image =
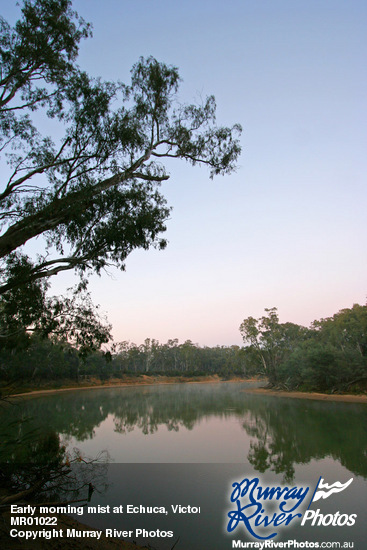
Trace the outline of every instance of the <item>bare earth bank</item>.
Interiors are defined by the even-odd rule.
[[[88,383],[76,384],[76,383],[57,388],[49,387],[43,387],[38,389],[28,388],[22,388],[21,391],[11,391],[11,397],[26,397],[37,396],[45,394],[50,394],[68,391],[75,391],[91,389],[109,389],[119,387],[141,386],[152,385],[186,383],[207,383],[230,382],[252,382],[259,381],[258,379],[232,378],[229,380],[224,380],[217,375],[194,377],[190,377],[176,376],[172,377],[166,376],[151,376],[144,375],[137,377],[129,377],[125,379],[113,379],[103,384],[99,381],[94,379]]]
[[[24,398],[68,391],[122,387],[164,384],[190,383],[249,382],[259,382],[266,383],[266,379],[254,378],[244,378],[238,377],[224,380],[217,375],[198,377],[189,377],[177,376],[173,377],[165,376],[151,376],[143,375],[138,377],[134,376],[130,376],[124,379],[113,379],[103,384],[96,379],[80,384],[69,384],[65,387],[56,388],[44,387],[39,389],[25,388],[18,393],[12,392],[12,397],[20,397]],[[286,391],[273,389],[262,388],[246,388],[241,391],[248,393],[254,393],[258,394],[303,399],[346,402],[361,403],[367,404],[367,394],[356,395],[348,394],[326,394],[315,392]]]
[[[367,395],[336,394],[327,394],[312,392],[283,391],[279,390],[274,390],[263,388],[250,388],[242,390],[247,393],[253,393],[265,395],[303,399],[331,401],[351,402],[356,403],[367,403]]]

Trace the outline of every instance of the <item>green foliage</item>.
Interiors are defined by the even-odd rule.
[[[47,286],[44,281],[32,281],[28,284],[23,286],[14,286],[0,298],[0,347],[21,348],[27,345],[29,335],[26,331],[26,327],[32,327],[39,319],[45,309],[46,294]],[[26,278],[32,268],[32,265],[28,258],[23,255],[10,254],[2,272],[9,282],[21,278]]]
[[[367,357],[367,306],[363,306],[355,303],[351,309],[343,309],[330,318],[322,319],[313,323],[313,327],[318,331],[320,340],[327,340],[334,346],[342,351],[350,350],[354,350],[362,357]]]
[[[217,374],[225,378],[236,376],[251,376],[254,372],[252,360],[239,346],[201,347],[189,341],[179,344],[178,339],[170,340],[164,345],[155,340],[146,339],[143,345],[138,346],[133,343],[125,342],[115,345],[114,353],[97,351],[83,355],[74,347],[59,341],[41,338],[34,334],[29,340],[28,345],[14,353],[12,349],[3,349],[0,353],[0,380],[11,382],[23,380],[53,380],[72,379],[78,381],[91,377],[96,377],[103,381],[113,377],[121,378],[125,375],[151,375],[196,376]]]
[[[133,343],[123,342],[117,345],[117,352],[113,356],[111,368],[113,373],[130,374],[157,374],[190,376],[219,374],[224,377],[229,377],[234,375],[247,376],[252,373],[244,354],[238,346],[227,347],[223,346],[209,347],[200,347],[189,340],[180,345],[177,339],[170,340],[165,344],[161,344],[156,340],[146,339],[143,345],[139,346]],[[90,362],[91,358],[87,360],[87,366]]]
[[[97,273],[112,264],[124,270],[126,257],[136,248],[166,247],[166,241],[162,237],[170,210],[158,186],[169,178],[162,161],[169,158],[183,159],[192,164],[207,164],[211,176],[233,172],[240,152],[238,137],[242,129],[238,124],[230,128],[215,126],[215,99],[209,96],[201,105],[182,105],[177,98],[180,79],[177,68],[159,62],[152,57],[142,58],[132,67],[130,85],[91,78],[76,65],[80,41],[91,35],[90,26],[72,10],[70,0],[24,0],[21,17],[13,29],[4,19],[0,18],[0,151],[6,158],[0,190],[0,343],[15,347],[32,330],[44,335],[57,334],[62,340],[66,334],[70,342],[80,350],[98,348],[109,336],[108,328],[101,325],[88,298],[82,298],[46,299],[47,280],[61,271],[74,270],[82,277],[92,272]],[[55,126],[57,136],[63,128],[64,135],[57,140],[41,135],[34,123],[36,109],[38,122],[42,117]],[[38,257],[28,257],[23,246],[41,235],[43,239]]]
[[[51,338],[52,341],[70,345],[82,355],[100,348],[103,343],[107,343],[111,337],[110,331],[111,327],[99,313],[98,308],[92,304],[85,282],[81,282],[76,288],[70,289],[66,295],[61,297],[54,296],[49,298],[46,294],[47,285],[44,281],[38,280],[23,286],[15,286],[0,298],[0,350],[4,348],[21,350],[28,347],[40,339]],[[32,266],[26,257],[12,255],[8,263],[9,280],[16,273],[27,273]],[[31,340],[32,333],[36,338]]]
[[[298,347],[283,364],[281,370],[281,377],[286,385],[292,388],[294,387],[305,390],[313,390],[326,391],[334,387],[340,376],[339,367],[335,350],[330,344],[322,344],[312,340]]]
[[[257,320],[252,317],[245,319],[240,326],[240,330],[244,343],[248,343],[251,351],[258,357],[259,367],[259,371],[267,376],[271,384],[277,384],[279,376],[279,368],[285,359],[300,342],[309,337],[309,332],[306,328],[290,323],[280,324],[277,312],[277,308],[264,309],[267,315]]]
[[[2,279],[0,294],[29,281],[51,276],[63,270],[92,271],[99,272],[111,262],[123,269],[127,255],[136,248],[165,247],[166,241],[161,238],[170,210],[158,189],[160,183],[169,178],[162,163],[165,158],[183,159],[194,165],[200,163],[208,165],[211,176],[232,172],[240,152],[237,136],[241,130],[238,124],[230,128],[215,126],[215,101],[211,96],[201,105],[182,105],[176,100],[180,79],[177,68],[160,63],[152,57],[140,59],[132,68],[130,85],[93,79],[75,65],[79,41],[90,34],[89,26],[73,12],[69,1],[25,1],[22,18],[12,29],[2,20],[0,41],[3,66],[0,84],[0,111],[2,150],[7,151],[11,172],[8,181],[4,181],[1,197],[3,232],[0,236],[0,257],[5,258],[38,235],[44,235],[47,241],[47,254],[41,255],[25,277]],[[45,116],[63,122],[66,134],[56,143],[49,137],[42,138],[32,122],[30,111],[40,108]]]
[[[367,380],[367,306],[354,304],[352,308],[341,310],[332,317],[315,321],[309,329],[290,323],[280,324],[275,309],[266,310],[268,315],[257,320],[249,316],[241,325],[240,330],[245,342],[249,344],[246,349],[253,353],[257,360],[257,371],[266,374],[272,384],[289,389],[298,389],[318,391],[346,391],[354,384],[358,384]]]

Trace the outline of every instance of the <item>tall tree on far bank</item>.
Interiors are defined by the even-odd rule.
[[[248,352],[257,358],[257,371],[267,376],[270,384],[287,389],[301,389],[305,391],[346,391],[353,387],[355,391],[365,388],[367,379],[367,305],[354,304],[352,308],[342,310],[328,318],[314,321],[309,329],[293,323],[279,323],[277,308],[265,309],[267,315],[257,319],[250,317],[244,320],[239,328]]]
[[[280,337],[280,331],[279,318],[277,312],[277,307],[265,309],[267,315],[257,319],[249,317],[242,322],[239,329],[244,342],[250,345],[255,351],[262,365],[263,371],[271,383],[277,382],[277,374],[278,344]]]
[[[277,308],[265,308],[266,315],[258,319],[251,317],[246,318],[241,324],[239,329],[244,342],[256,353],[259,361],[259,371],[266,375],[270,383],[274,385],[279,381],[279,369],[282,363],[290,353],[292,353],[296,346],[307,337],[309,331],[304,327],[289,322],[281,324],[278,317]]]

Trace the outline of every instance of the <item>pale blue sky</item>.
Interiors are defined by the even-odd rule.
[[[228,345],[241,343],[238,327],[245,316],[261,316],[265,307],[278,306],[280,319],[307,325],[314,319],[328,316],[356,302],[365,303],[367,294],[366,273],[366,153],[367,149],[366,122],[366,48],[367,4],[363,1],[262,0],[196,1],[175,2],[146,0],[76,0],[73,6],[85,19],[93,23],[94,37],[81,46],[80,65],[94,75],[128,82],[130,66],[141,56],[153,55],[159,60],[177,66],[183,79],[179,100],[190,102],[201,96],[215,94],[218,106],[218,123],[228,125],[239,121],[244,129],[242,139],[243,152],[236,175],[209,180],[207,169],[170,162],[171,179],[163,188],[173,210],[166,234],[169,244],[165,251],[136,252],[127,260],[127,272],[111,271],[111,277],[91,278],[92,297],[107,314],[114,327],[115,340],[130,340],[140,344],[147,336],[165,342],[170,338],[189,339],[202,345]],[[60,293],[71,278],[60,275],[53,288]],[[2,3],[2,12],[9,20],[15,12],[11,2]]]

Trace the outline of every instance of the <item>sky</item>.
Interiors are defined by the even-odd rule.
[[[307,326],[315,319],[331,316],[340,309],[366,303],[367,289],[366,221],[367,189],[366,51],[367,3],[359,0],[189,0],[178,2],[162,0],[75,0],[72,7],[93,26],[93,38],[81,43],[79,65],[93,75],[128,83],[132,65],[142,56],[154,55],[158,60],[178,67],[182,80],[178,100],[191,104],[212,93],[216,97],[218,125],[242,124],[242,152],[236,173],[210,180],[206,167],[193,167],[180,161],[167,163],[171,178],[161,188],[173,210],[164,236],[169,246],[163,251],[136,251],[127,258],[125,273],[112,269],[101,277],[93,276],[90,281],[91,296],[112,323],[115,342],[126,340],[139,344],[149,337],[165,342],[172,337],[208,346],[242,344],[238,326],[247,316],[260,317],[267,307],[277,307],[281,323],[289,321]],[[62,293],[72,280],[70,275],[59,275],[54,279],[53,292]],[[17,12],[15,2],[1,2],[1,13],[12,22]]]

